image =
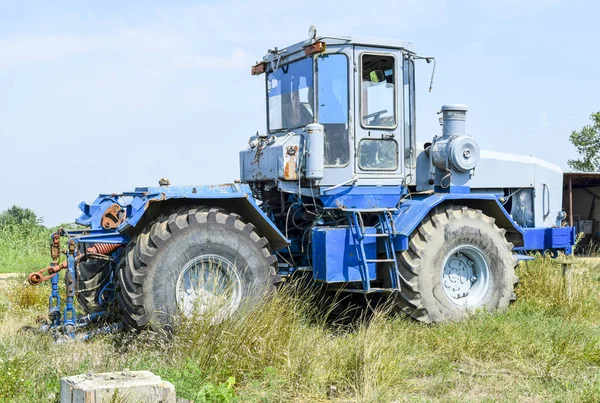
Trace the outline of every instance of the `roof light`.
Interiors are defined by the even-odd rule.
[[[308,34],[308,41],[311,41],[316,40],[317,34],[316,26],[312,25],[309,27]]]
[[[259,75],[265,73],[266,69],[266,63],[262,62],[257,64],[252,67],[251,72],[252,75]]]
[[[326,44],[323,42],[316,42],[310,45],[309,45],[304,48],[305,55],[308,56],[319,53],[323,53],[326,49]]]

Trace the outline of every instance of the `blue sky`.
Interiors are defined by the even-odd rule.
[[[168,177],[173,184],[203,184],[229,182],[239,177],[238,153],[251,135],[265,128],[264,79],[250,76],[250,66],[272,46],[282,47],[306,39],[308,25],[315,24],[322,35],[365,35],[403,39],[414,43],[420,54],[436,56],[438,63],[433,93],[427,93],[430,66],[421,63],[417,72],[417,132],[419,141],[426,141],[439,131],[436,112],[442,104],[460,102],[469,105],[467,128],[484,149],[533,155],[567,168],[566,161],[576,155],[568,140],[570,132],[588,123],[589,114],[600,110],[599,2],[548,0],[449,1],[398,0],[321,2],[233,1],[169,1],[37,2],[0,0],[0,211],[15,204],[34,209],[50,226],[76,219],[80,200],[92,201],[99,192],[112,193],[155,184],[160,177]]]

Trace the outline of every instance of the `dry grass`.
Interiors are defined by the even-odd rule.
[[[518,301],[504,314],[479,313],[467,321],[426,326],[400,317],[390,317],[383,309],[343,326],[329,324],[311,299],[313,292],[298,292],[290,288],[233,320],[211,328],[205,323],[188,323],[170,340],[148,333],[137,336],[128,333],[101,337],[87,343],[55,344],[48,336],[17,332],[24,324],[32,325],[34,316],[44,309],[47,290],[18,288],[0,291],[0,386],[0,401],[57,401],[60,377],[92,371],[148,369],[174,383],[180,396],[201,401],[288,402],[497,401],[598,401],[600,397],[600,333],[598,327],[600,315],[599,267],[576,267],[573,276],[573,296],[571,304],[565,299],[560,265],[553,261],[540,258],[520,268],[521,281],[517,289]]]

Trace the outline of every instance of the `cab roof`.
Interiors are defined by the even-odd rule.
[[[315,41],[320,41],[330,46],[335,45],[345,45],[349,46],[356,45],[385,49],[402,50],[415,54],[414,46],[411,42],[394,39],[360,36],[345,36],[341,37],[327,36],[320,36],[315,39]],[[284,59],[291,55],[302,51],[307,44],[310,44],[310,41],[306,40],[278,50],[278,48],[272,49],[281,52]],[[263,62],[268,62],[278,57],[276,52],[269,51],[263,58]]]

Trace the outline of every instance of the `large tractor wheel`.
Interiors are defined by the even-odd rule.
[[[511,301],[515,300],[514,285],[519,281],[514,271],[517,263],[512,251],[513,245],[505,239],[505,230],[497,227],[494,219],[477,210],[464,207],[447,206],[438,208],[428,216],[412,234],[409,241],[409,249],[398,253],[398,263],[401,275],[401,290],[396,300],[398,308],[419,321],[428,322],[437,322],[447,320],[460,320],[477,309],[498,310],[506,309]]]
[[[87,313],[92,313],[104,310],[105,306],[100,304],[101,292],[110,280],[110,265],[109,261],[100,259],[91,259],[79,263],[78,270],[76,293],[76,298],[80,304]]]
[[[119,283],[117,297],[123,311],[124,324],[137,329],[148,327],[154,330],[171,330],[176,327],[181,317],[209,319],[211,324],[217,324],[228,318],[240,308],[252,305],[273,289],[276,277],[275,266],[276,259],[270,252],[267,239],[258,235],[253,225],[242,222],[239,216],[214,209],[186,209],[158,219],[129,244],[124,253],[125,262],[118,274]]]

